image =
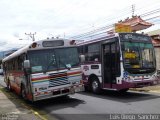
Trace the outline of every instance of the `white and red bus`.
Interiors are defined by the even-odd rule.
[[[76,92],[83,91],[84,87],[82,79],[80,66],[79,61],[79,57],[77,47],[73,44],[74,42],[73,40],[59,39],[47,39],[45,40],[37,41],[25,47],[20,49],[7,57],[3,59],[4,79],[6,83],[9,90],[13,90],[18,94],[22,95],[23,98],[28,100],[31,101],[35,101],[54,97],[63,96],[75,93]]]
[[[81,58],[81,68],[83,72],[82,77],[84,81],[85,87],[87,87],[96,93],[99,93],[101,89],[115,90],[122,91],[126,91],[130,88],[135,88],[147,86],[154,84],[154,80],[155,80],[154,76],[156,73],[156,65],[154,48],[152,44],[151,39],[149,36],[143,34],[131,33],[113,33],[103,37],[77,43],[79,51]]]

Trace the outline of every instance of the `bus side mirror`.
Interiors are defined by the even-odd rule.
[[[25,60],[24,63],[24,69],[30,69],[31,65],[30,67],[30,61],[29,60]]]
[[[24,70],[26,74],[30,74],[31,70],[30,67],[31,69],[30,62],[29,60],[24,60],[23,66],[24,64]]]
[[[85,55],[80,55],[80,61],[83,62],[85,61]]]

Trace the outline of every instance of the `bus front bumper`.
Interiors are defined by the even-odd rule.
[[[77,92],[85,91],[84,90],[84,85],[76,85],[68,87],[59,89],[54,89],[51,91],[42,92],[36,93],[34,95],[34,100],[32,101],[35,101],[47,99],[53,98],[57,97],[62,96],[73,94]]]
[[[153,85],[154,83],[154,81],[152,80],[148,80],[146,81],[141,81],[127,82],[123,82],[123,85],[124,83],[126,87],[129,88],[139,88]]]
[[[78,84],[80,85],[74,85],[73,88],[75,93],[78,92],[84,91],[84,85],[82,84]]]

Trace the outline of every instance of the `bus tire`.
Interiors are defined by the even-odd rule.
[[[27,99],[25,88],[23,84],[21,87],[21,95],[24,100],[28,100]]]
[[[10,91],[12,91],[10,83],[10,81],[8,79],[7,85],[7,89]]]
[[[91,84],[91,88],[93,93],[98,94],[101,92],[100,84],[99,80],[95,77],[93,77],[92,80]]]

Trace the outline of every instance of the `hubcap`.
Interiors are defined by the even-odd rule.
[[[92,86],[93,90],[96,90],[98,87],[98,82],[97,81],[93,81]]]

